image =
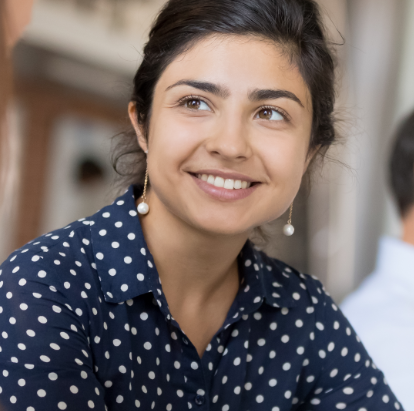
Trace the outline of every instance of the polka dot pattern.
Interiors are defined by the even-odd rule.
[[[112,204],[92,216],[34,240],[22,249],[16,250],[0,267],[0,401],[7,409],[20,411],[59,410],[129,411],[136,410],[224,410],[287,411],[293,409],[319,411],[343,409],[355,411],[403,409],[371,360],[352,328],[317,279],[300,273],[254,249],[250,243],[246,243],[240,254],[241,281],[238,293],[226,319],[200,359],[195,348],[171,315],[152,256],[146,245],[133,200],[140,195],[138,188],[132,187]]]

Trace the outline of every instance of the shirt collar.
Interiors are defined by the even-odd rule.
[[[382,276],[391,276],[395,280],[403,281],[414,287],[414,246],[407,243],[399,239],[390,237],[382,237],[380,240],[377,259],[376,272]]]
[[[143,294],[152,292],[158,304],[168,318],[169,312],[154,261],[145,241],[135,206],[135,199],[139,197],[141,191],[139,187],[131,185],[127,191],[110,205],[102,209],[89,219],[94,257],[105,301],[115,303],[122,303]],[[292,296],[294,287],[291,280],[292,270],[277,260],[271,259],[261,252],[255,249],[249,240],[243,248],[239,258],[239,265],[241,272],[242,283],[236,299],[240,314],[251,312],[257,309],[263,302],[273,307],[291,307],[296,305],[295,301]]]

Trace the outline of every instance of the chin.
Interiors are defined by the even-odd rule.
[[[226,236],[230,236],[248,235],[256,225],[260,225],[260,222],[256,224],[244,216],[244,218],[238,216],[234,214],[230,215],[227,213],[210,213],[206,214],[204,218],[199,214],[190,219],[190,224],[202,231],[207,232],[212,235]]]

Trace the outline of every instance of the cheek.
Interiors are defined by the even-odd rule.
[[[183,162],[190,158],[200,145],[204,138],[204,128],[197,124],[193,121],[177,118],[177,116],[171,115],[168,112],[163,115],[152,119],[152,124],[149,141],[150,150],[155,153],[153,160],[157,162],[159,166],[161,166],[156,168],[164,174],[177,170]],[[171,173],[168,178],[174,178]]]
[[[304,139],[295,138],[290,136],[284,140],[280,140],[266,144],[260,151],[262,160],[271,181],[276,187],[291,186],[295,189],[300,185],[306,162],[307,144],[303,143]]]

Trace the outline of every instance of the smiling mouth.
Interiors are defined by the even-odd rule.
[[[223,188],[229,190],[238,190],[245,189],[249,188],[257,183],[240,180],[229,179],[225,179],[221,177],[208,174],[191,174],[195,177],[211,185],[219,188]]]

